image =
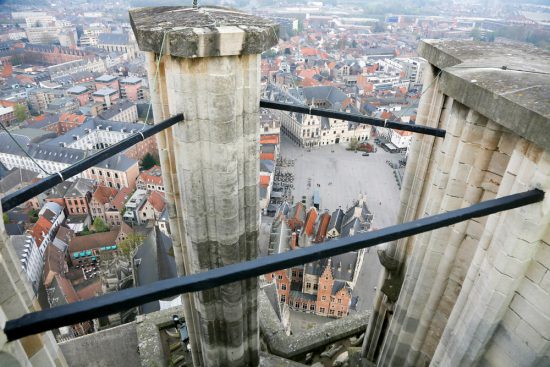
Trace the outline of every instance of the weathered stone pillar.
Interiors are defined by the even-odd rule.
[[[164,145],[171,169],[175,168],[176,180],[172,180],[174,194],[170,197],[178,202],[170,209],[180,211],[174,218],[184,219],[180,226],[182,256],[186,272],[195,273],[252,259],[257,256],[259,223],[259,135],[260,53],[278,42],[277,27],[273,22],[232,10],[217,8],[156,7],[130,10],[132,26],[141,50],[162,56],[162,69],[157,72],[164,77],[158,82],[161,91],[166,91],[157,103],[157,110],[164,110],[167,105],[169,114],[184,113],[185,121],[175,126],[165,135],[166,141]],[[195,294],[194,298],[203,362],[206,366],[242,366],[257,365],[259,340],[257,306],[257,279],[250,279]],[[150,64],[148,71],[152,80],[157,71]]]

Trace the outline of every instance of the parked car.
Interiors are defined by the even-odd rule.
[[[369,153],[363,153],[362,156],[369,156]]]

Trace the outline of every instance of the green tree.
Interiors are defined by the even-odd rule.
[[[21,122],[27,119],[27,110],[25,107],[20,104],[16,104],[14,107],[14,113],[15,117],[18,122]]]
[[[105,232],[109,231],[109,228],[105,222],[101,217],[96,217],[94,220],[93,225],[94,231],[97,232]]]
[[[3,222],[6,224],[10,223],[9,222],[9,218],[8,213],[3,213]]]
[[[146,170],[149,169],[155,165],[159,165],[158,159],[150,153],[146,153],[142,159],[141,164],[142,168]]]
[[[358,142],[357,138],[353,137],[352,137],[349,143],[349,145],[348,149],[351,150],[357,150],[358,146]]]
[[[145,238],[144,236],[139,234],[133,233],[132,233],[128,235],[128,236],[125,240],[121,241],[118,245],[123,254],[129,257],[133,254],[135,249],[140,245],[142,244]]]

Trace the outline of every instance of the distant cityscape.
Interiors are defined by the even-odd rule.
[[[0,195],[8,195],[147,128],[157,120],[150,107],[153,75],[147,75],[145,55],[140,52],[128,17],[128,8],[148,2],[43,2],[5,5],[0,11],[0,147]],[[433,85],[423,85],[424,74],[431,73],[429,64],[415,53],[420,38],[470,39],[503,43],[530,42],[542,48],[550,48],[550,12],[541,5],[509,2],[421,1],[415,12],[409,12],[411,0],[391,12],[385,12],[384,2],[340,1],[294,3],[261,1],[222,1],[217,5],[232,6],[278,21],[280,43],[263,54],[261,62],[262,99],[362,115],[383,120],[415,125],[421,95]],[[152,137],[37,196],[3,215],[4,223],[28,281],[42,308],[53,307],[127,288],[177,276],[157,140]],[[260,175],[258,179],[262,219],[264,256],[367,232],[387,223],[372,186],[351,192],[335,178],[326,183],[311,178],[317,166],[308,159],[362,159],[380,163],[390,180],[385,184],[395,208],[413,133],[324,117],[262,109],[260,116]],[[366,274],[377,275],[381,269],[363,265],[379,255],[361,250],[266,275],[260,281],[287,332],[293,332],[289,312],[309,313],[324,318],[340,318],[370,306],[372,295],[359,294],[355,286]],[[153,302],[123,313],[57,330],[57,341],[66,340],[134,320],[136,316],[173,306],[172,299]],[[336,195],[343,192],[349,195],[345,199]]]

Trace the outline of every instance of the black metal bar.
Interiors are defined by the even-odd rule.
[[[369,247],[443,227],[473,218],[484,216],[538,202],[544,200],[544,192],[537,189],[483,202],[469,207],[431,216],[413,221],[388,227],[380,230],[345,238],[332,240],[318,245],[227,266],[188,276],[163,280],[144,286],[128,289],[87,300],[27,314],[18,319],[7,321],[4,331],[10,341],[41,332],[107,315],[160,299],[184,293],[200,291],[298,265],[359,249]]]
[[[265,108],[306,114],[332,118],[376,126],[419,133],[427,135],[431,135],[437,137],[445,137],[446,131],[442,129],[429,127],[422,125],[407,124],[393,121],[387,121],[383,119],[373,118],[357,114],[345,113],[324,109],[314,108],[310,108],[306,106],[300,106],[292,104],[276,102],[262,99],[260,102],[260,107]]]
[[[178,114],[170,118],[152,126],[127,138],[68,167],[60,172],[60,174],[53,174],[45,178],[40,181],[8,195],[1,199],[3,213],[23,203],[41,193],[97,164],[112,156],[125,150],[145,139],[179,122],[184,120],[183,114]]]

